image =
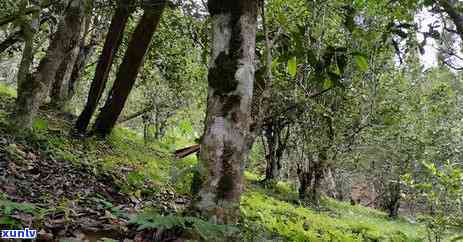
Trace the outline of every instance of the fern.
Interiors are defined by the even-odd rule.
[[[11,215],[15,210],[18,211],[27,213],[32,214],[34,214],[36,210],[36,208],[33,204],[27,203],[18,203],[7,200],[0,200],[0,212],[1,210],[4,215]]]
[[[138,230],[153,229],[167,230],[175,228],[179,228],[195,232],[203,238],[201,239],[210,240],[214,238],[226,237],[238,231],[236,227],[228,225],[220,225],[211,223],[195,217],[184,217],[171,214],[172,215],[165,215],[165,216],[151,212],[146,212],[133,217],[129,222],[129,223],[138,225]]]

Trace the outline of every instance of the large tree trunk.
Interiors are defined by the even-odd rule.
[[[19,128],[30,128],[39,108],[49,91],[51,84],[54,79],[58,69],[64,59],[72,50],[79,38],[83,26],[82,24],[85,13],[87,0],[71,0],[65,11],[65,16],[60,22],[58,29],[52,40],[45,56],[40,63],[37,72],[31,78],[31,80],[18,86],[18,96],[16,106],[16,123]]]
[[[55,76],[54,82],[52,86],[50,95],[51,101],[51,106],[59,110],[63,110],[66,104],[69,99],[70,79],[72,72],[73,67],[76,61],[78,53],[80,48],[76,45],[72,51],[65,58],[61,64]]]
[[[155,32],[165,6],[165,1],[152,1],[153,6],[147,6],[143,15],[134,32],[127,49],[122,63],[119,68],[113,87],[105,104],[96,120],[94,129],[95,133],[104,136],[110,133],[115,125],[119,116],[124,108],[126,101],[135,82],[140,68],[143,64],[145,55],[148,51],[152,38]],[[149,1],[145,2],[145,4],[150,5]]]
[[[85,133],[91,119],[98,105],[106,85],[110,70],[116,54],[121,42],[124,30],[131,12],[131,6],[132,0],[120,0],[119,5],[112,19],[103,49],[98,62],[94,78],[92,82],[86,104],[75,125],[75,131],[79,133]]]
[[[462,41],[463,39],[463,13],[459,11],[456,5],[458,1],[452,0],[438,0],[438,3],[444,10],[449,16],[450,18],[453,22],[456,28],[457,32],[461,39]]]
[[[257,9],[257,0],[242,0],[230,1],[208,0],[208,6],[212,19],[212,31],[213,35],[211,60],[208,77],[209,86],[208,95],[207,113],[205,123],[205,128],[201,143],[200,160],[202,169],[201,174],[202,183],[193,206],[203,215],[218,223],[232,223],[237,222],[239,215],[239,208],[240,196],[243,190],[243,175],[244,165],[249,153],[248,139],[251,120],[250,111],[253,92],[253,85],[255,69],[254,64]]]
[[[82,37],[78,45],[62,63],[57,73],[51,92],[51,105],[57,109],[62,110],[74,96],[75,92],[75,87],[78,81],[81,77],[88,61],[93,54],[96,47],[101,38],[101,28],[94,27],[93,33],[88,44],[87,43],[87,36],[92,23],[91,18],[93,16],[87,15],[85,19],[85,27],[83,30]],[[101,24],[97,17],[95,17],[94,26]]]
[[[74,97],[77,84],[82,78],[82,76],[89,61],[95,52],[97,46],[103,35],[101,34],[104,32],[102,29],[96,28],[93,32],[92,36],[88,44],[83,38],[80,44],[80,49],[71,74],[69,82],[68,91],[68,101]],[[102,24],[101,22],[95,21],[92,25]],[[108,28],[102,28],[106,30]]]

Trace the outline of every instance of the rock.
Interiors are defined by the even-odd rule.
[[[40,240],[48,241],[52,241],[53,239],[53,234],[51,233],[46,232],[44,229],[41,229],[38,233],[38,238],[42,239]]]

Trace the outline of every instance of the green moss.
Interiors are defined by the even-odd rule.
[[[278,235],[289,241],[381,241],[421,241],[424,233],[424,228],[418,225],[414,225],[403,221],[392,221],[387,219],[380,213],[372,212],[368,209],[354,206],[347,207],[343,203],[337,208],[338,216],[334,216],[326,212],[316,212],[304,207],[285,202],[263,194],[257,191],[249,191],[243,196],[241,207],[243,218],[248,224],[251,223],[261,226],[262,231],[266,231],[273,236]],[[331,201],[330,204],[333,205],[337,202]]]
[[[17,96],[17,93],[15,89],[14,88],[3,83],[0,83],[0,96],[15,97]]]
[[[262,178],[250,172],[245,172],[245,177],[248,181],[248,190],[241,199],[241,210],[244,223],[245,237],[249,240],[265,240],[271,238],[281,238],[281,241],[395,241],[424,241],[425,228],[420,224],[413,224],[403,219],[392,220],[388,218],[387,214],[377,210],[357,205],[353,206],[345,202],[340,202],[330,199],[322,199],[320,211],[315,211],[310,208],[299,205],[296,189],[292,184],[280,181],[272,189],[265,189],[255,183]]]

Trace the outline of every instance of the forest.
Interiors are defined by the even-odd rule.
[[[0,0],[0,241],[118,241],[125,242],[164,241],[193,241],[448,242],[463,241],[463,1],[454,0],[93,0]]]

